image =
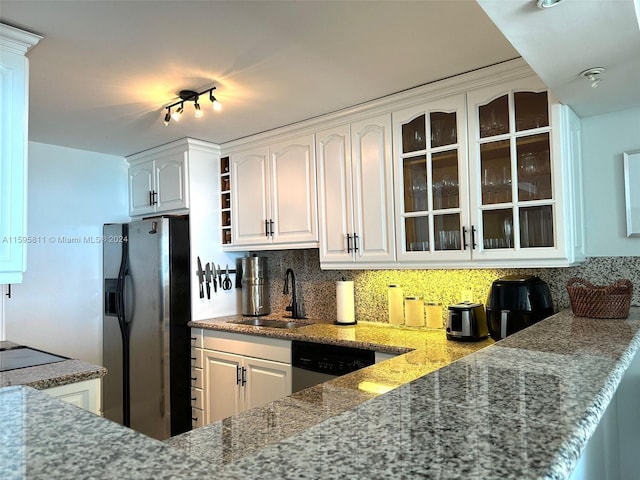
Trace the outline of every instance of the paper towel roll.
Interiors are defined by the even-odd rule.
[[[354,300],[354,285],[353,281],[346,281],[345,280],[336,282],[336,292],[337,312],[336,323],[351,324],[355,323]]]

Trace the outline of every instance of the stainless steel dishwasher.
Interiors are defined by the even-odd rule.
[[[292,391],[296,392],[374,364],[375,360],[375,352],[369,350],[343,346],[324,344],[293,340],[292,345]]]

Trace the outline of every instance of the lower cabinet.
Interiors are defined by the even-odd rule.
[[[211,423],[292,394],[291,342],[286,340],[216,331],[204,331],[202,338],[202,367],[193,369],[193,376],[192,400],[194,404],[194,427]],[[198,355],[194,354],[197,368]]]
[[[96,378],[65,385],[50,388],[42,391],[50,395],[89,411],[97,415],[102,415],[101,408],[101,378]]]

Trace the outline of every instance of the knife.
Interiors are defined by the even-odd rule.
[[[217,265],[218,281],[220,286],[222,289],[222,270],[220,264]]]
[[[204,298],[203,282],[204,282],[204,273],[203,271],[200,257],[198,255],[197,260],[197,273],[199,280],[199,296],[200,298]]]
[[[216,275],[217,277],[216,271],[216,267],[214,263],[212,262],[211,261],[212,275],[212,280],[214,291],[216,294],[217,292],[217,284]]]
[[[206,263],[205,267],[205,271],[206,287],[207,299],[211,299],[211,288],[210,286],[212,273],[211,268],[209,263]]]

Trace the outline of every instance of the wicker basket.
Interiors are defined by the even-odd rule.
[[[633,284],[627,279],[619,280],[608,286],[595,286],[585,279],[573,277],[569,280],[566,287],[568,292],[572,310],[575,316],[595,318],[628,318],[633,289]]]

